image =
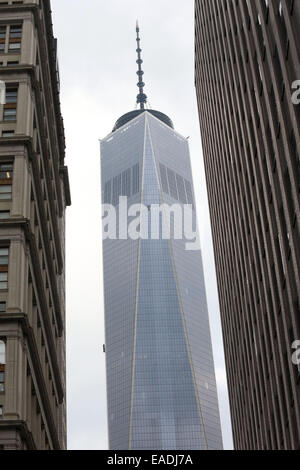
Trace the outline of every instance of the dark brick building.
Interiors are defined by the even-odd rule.
[[[300,180],[300,109],[298,92],[300,76],[299,32],[300,28],[300,0],[196,0],[196,85],[211,217],[229,389],[235,447],[239,449],[300,449],[300,382],[299,367],[292,362],[292,344],[300,338],[300,213],[299,202]]]

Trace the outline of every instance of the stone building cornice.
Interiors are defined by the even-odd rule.
[[[13,420],[1,420],[0,423],[0,431],[4,430],[5,431],[13,431],[17,430],[20,433],[21,437],[25,442],[28,450],[37,450],[32,434],[29,430],[27,425],[25,421],[17,420],[19,421]]]

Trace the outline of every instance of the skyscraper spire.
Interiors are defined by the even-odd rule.
[[[145,105],[147,102],[147,97],[144,93],[144,88],[145,84],[143,81],[143,77],[144,73],[142,70],[142,65],[143,61],[141,58],[141,54],[142,50],[140,47],[140,42],[139,31],[140,31],[138,22],[138,20],[136,24],[137,42],[137,48],[138,60],[137,58],[138,69],[137,74],[139,78],[139,81],[137,85],[139,89],[139,93],[137,96],[137,104],[140,104],[140,108],[143,110],[145,109]]]

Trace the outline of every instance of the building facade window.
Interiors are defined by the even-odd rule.
[[[6,311],[6,302],[2,301],[0,303],[0,313],[5,313]]]
[[[21,49],[22,33],[22,24],[17,24],[13,25],[0,25],[0,53],[3,54],[7,52],[12,53],[19,53]],[[8,38],[8,44],[6,43]]]
[[[13,171],[13,164],[11,163],[7,164],[0,164],[0,180],[5,180],[7,183],[7,180],[12,181]]]
[[[2,136],[3,138],[14,137],[14,130],[10,130],[6,131],[2,131]]]
[[[5,379],[4,365],[0,365],[0,393],[3,392],[4,392],[4,377]]]
[[[13,170],[13,164],[11,163],[2,163],[4,164],[0,164],[0,200],[10,200],[12,196],[12,192]]]
[[[7,290],[8,286],[8,261],[9,249],[7,248],[0,248],[0,290]]]
[[[0,26],[0,53],[4,53],[5,51],[6,35],[6,31],[7,27],[5,26]]]
[[[16,104],[17,102],[18,88],[16,87],[7,87],[6,94],[6,103],[9,104]]]
[[[0,200],[10,200],[12,195],[12,186],[10,185],[0,185]]]
[[[9,40],[9,52],[19,52],[21,48],[22,30],[22,25],[11,25],[10,27]]]
[[[10,216],[10,212],[8,211],[0,211],[0,220],[5,220],[9,218]]]
[[[0,343],[0,365],[5,365],[6,363],[6,347],[5,343],[1,338]]]
[[[6,121],[16,121],[16,108],[6,108],[4,109],[3,120]]]
[[[0,420],[4,419],[3,418],[3,408],[4,407],[0,406]]]
[[[6,121],[16,121],[17,113],[17,108],[18,88],[16,87],[7,87],[6,92],[6,103],[4,106],[3,120]]]
[[[4,341],[2,340],[0,340],[0,393],[3,392],[4,392],[5,382],[5,373],[6,355],[6,345]]]

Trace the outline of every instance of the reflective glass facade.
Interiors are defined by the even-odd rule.
[[[107,385],[109,436],[111,449],[222,449],[222,440],[202,264],[200,251],[186,251],[186,240],[164,240],[160,234],[157,239],[103,240],[106,339]],[[189,202],[194,206],[193,188],[188,145],[187,140],[147,111],[106,137],[101,143],[102,193],[103,202],[115,204],[118,213],[117,195],[129,195],[128,205],[141,203],[149,208],[154,204],[182,204]],[[140,219],[141,227],[146,223],[151,228],[151,216],[148,220]]]

